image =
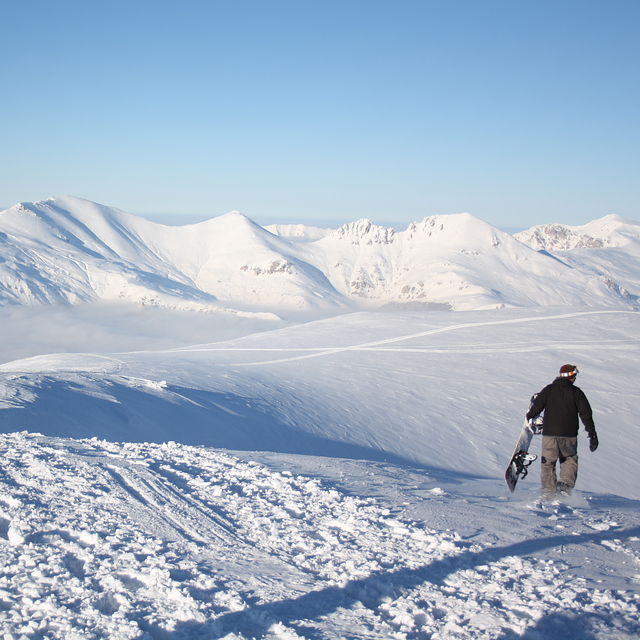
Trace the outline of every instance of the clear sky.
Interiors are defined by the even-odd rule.
[[[523,228],[546,222],[581,224],[611,213],[640,220],[640,2],[633,0],[113,0],[0,0],[1,53],[0,58],[0,208],[68,193],[140,215],[163,214],[210,217],[236,209],[259,222],[304,222],[330,225],[366,217],[378,223],[403,224],[429,215],[468,212],[502,228]]]

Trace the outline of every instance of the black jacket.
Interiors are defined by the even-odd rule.
[[[590,405],[583,391],[574,385],[573,381],[567,378],[556,378],[552,384],[546,386],[537,396],[527,414],[527,419],[534,418],[544,410],[543,435],[562,437],[577,437],[579,426],[578,416],[582,421],[586,430],[590,436],[596,432]]]

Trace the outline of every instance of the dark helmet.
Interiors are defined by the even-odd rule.
[[[576,365],[564,364],[560,369],[559,373],[559,377],[568,378],[575,377],[579,371]]]

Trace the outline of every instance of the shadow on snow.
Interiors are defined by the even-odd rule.
[[[284,415],[259,398],[169,385],[162,388],[148,388],[142,380],[138,387],[106,379],[76,376],[72,380],[50,375],[44,375],[27,385],[22,382],[21,391],[25,398],[34,393],[35,399],[14,401],[14,406],[0,409],[0,432],[6,433],[26,430],[52,437],[81,439],[95,437],[113,442],[161,442],[174,441],[182,444],[240,451],[261,451],[365,460],[405,465],[421,466],[415,462],[382,450],[329,438],[306,431],[287,421]]]
[[[537,539],[530,539],[503,547],[486,549],[480,552],[466,552],[458,556],[447,557],[418,568],[375,572],[366,578],[351,581],[344,587],[332,586],[312,591],[293,598],[272,603],[252,604],[242,611],[226,613],[207,623],[184,622],[178,625],[175,631],[170,633],[138,621],[141,627],[155,639],[174,638],[220,637],[232,633],[259,640],[267,635],[269,627],[279,621],[307,640],[329,640],[330,636],[312,623],[343,609],[348,609],[359,603],[374,611],[388,597],[395,600],[404,592],[428,583],[437,587],[444,585],[447,577],[456,572],[512,556],[528,556],[553,547],[602,542],[609,539],[625,540],[640,535],[640,526],[625,530],[607,531],[578,535],[560,535]],[[640,632],[640,624],[637,620],[627,624],[618,616],[594,612],[577,611],[573,608],[549,613],[520,635],[510,630],[504,630],[497,640],[519,637],[528,640],[595,640],[615,626],[615,632],[622,632],[622,637],[637,637]],[[427,640],[431,635],[422,631],[405,631],[406,640]],[[356,631],[354,635],[340,635],[348,640],[359,640],[369,634],[358,635]]]

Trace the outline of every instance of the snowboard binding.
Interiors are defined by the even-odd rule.
[[[519,478],[525,478],[528,474],[528,467],[539,457],[535,454],[531,454],[525,451],[519,451],[514,457],[512,464],[515,474]]]

